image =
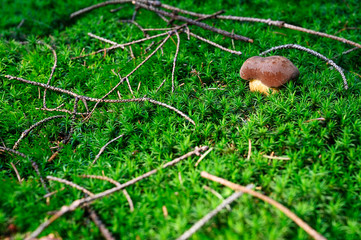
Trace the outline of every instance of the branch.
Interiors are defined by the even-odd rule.
[[[219,34],[236,40],[239,40],[252,43],[253,41],[252,39],[239,35],[230,33],[230,32],[217,28],[208,25],[202,22],[196,21],[192,19],[188,18],[161,10],[150,5],[146,5],[141,3],[137,3],[137,5],[143,8],[165,16],[170,17],[175,20],[177,20],[185,22],[188,24],[194,25],[202,28]],[[204,16],[205,18],[209,16]]]
[[[252,190],[245,187],[228,181],[222,178],[215,176],[203,171],[202,173],[201,171],[201,176],[207,179],[214,181],[231,188],[234,190],[241,191],[245,193],[249,194],[266,202],[272,205],[281,211],[303,229],[312,237],[317,240],[326,240],[326,238],[321,235],[312,228],[306,223],[287,208],[281,204],[274,200],[258,192]]]
[[[173,62],[172,75],[172,91],[173,93],[175,89],[174,84],[174,76],[176,64],[177,58],[179,52],[180,42],[180,37],[177,31],[175,33],[177,37],[177,41],[176,50]]]
[[[117,137],[111,140],[102,147],[99,152],[96,156],[92,163],[92,164],[96,164],[95,163],[103,152],[108,145],[124,136],[124,134],[122,134]]]
[[[212,218],[220,212],[220,211],[243,195],[243,192],[236,192],[226,199],[219,205],[213,210],[206,215],[198,221],[188,230],[179,237],[178,236],[177,240],[185,240],[189,238]],[[245,188],[250,189],[254,187],[252,184]]]
[[[81,95],[79,95],[68,90],[63,89],[55,87],[45,84],[27,80],[22,78],[6,75],[5,77],[11,80],[15,79],[16,80],[36,86],[40,86],[44,88],[63,93],[74,97],[78,97],[80,99],[84,99],[88,101],[95,102],[117,103],[139,102],[150,102],[154,104],[162,106],[174,111],[189,121],[195,126],[195,122],[185,114],[179,110],[171,106],[161,102],[148,98],[144,98],[122,99],[119,100],[115,99],[101,99],[93,98]]]
[[[20,142],[23,138],[24,138],[35,128],[42,125],[42,124],[54,119],[67,117],[63,115],[58,115],[56,116],[52,116],[44,119],[34,124],[24,131],[23,131],[21,135],[17,141],[14,145],[13,148],[14,150],[17,149]]]
[[[158,169],[154,169],[150,171],[121,185],[97,194],[92,197],[91,196],[76,200],[68,206],[64,205],[59,211],[48,220],[41,224],[26,240],[30,240],[35,238],[47,227],[58,218],[68,212],[73,211],[77,208],[84,205],[92,202],[97,199],[99,199],[114,193],[136,183],[141,180],[150,176],[158,172]],[[193,155],[198,155],[202,152],[208,149],[207,145],[199,148],[197,147],[192,151],[188,153],[165,164],[162,168],[166,168],[172,166],[181,161]]]
[[[349,88],[347,82],[347,81],[342,69],[336,64],[331,60],[319,53],[315,51],[296,44],[287,44],[285,45],[284,45],[273,47],[272,48],[261,53],[258,55],[262,56],[270,52],[281,49],[285,49],[292,48],[307,52],[325,61],[332,66],[340,73],[344,83],[344,88],[347,89]]]
[[[105,176],[89,175],[82,175],[79,177],[87,178],[103,180],[107,181],[115,185],[115,186],[119,186],[122,185],[118,182],[110,178]],[[126,198],[130,207],[130,211],[133,212],[134,210],[134,205],[132,200],[126,189],[123,189],[122,191]]]

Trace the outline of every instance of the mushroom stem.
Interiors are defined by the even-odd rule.
[[[257,79],[252,79],[254,80],[250,80],[249,85],[250,89],[252,92],[257,91],[263,93],[267,95],[269,95],[271,88],[271,92],[274,93],[279,92],[279,88],[269,87],[262,83],[263,82]]]

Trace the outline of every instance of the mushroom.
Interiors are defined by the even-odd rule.
[[[284,57],[280,56],[276,56],[264,57],[255,56],[246,60],[242,66],[240,70],[240,76],[241,78],[249,81],[250,91],[258,91],[267,95],[268,95],[271,88],[273,92],[278,92],[280,87],[291,80],[298,78],[299,74],[299,70],[291,61]]]

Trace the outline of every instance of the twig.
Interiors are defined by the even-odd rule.
[[[132,0],[112,0],[110,1],[104,2],[82,9],[75,12],[70,15],[70,18],[73,18],[85,13],[101,7],[113,4],[128,3],[134,1]]]
[[[337,58],[343,55],[345,55],[356,50],[361,49],[357,47],[356,47],[354,48],[353,48],[343,52],[342,53],[337,55],[331,58],[333,59]]]
[[[233,54],[240,55],[243,53],[239,51],[235,51],[224,47],[216,43],[202,37],[191,32],[188,32],[188,34],[195,38],[196,38],[209,44],[222,50]]]
[[[99,103],[105,101],[104,99],[108,96],[121,84],[130,76],[137,70],[153,56],[167,41],[170,37],[170,35],[168,35],[159,45],[155,50],[151,53],[127,75],[118,82],[114,87],[97,102],[90,113],[88,115],[83,121],[87,121],[89,119]],[[120,75],[118,75],[119,77],[120,79]],[[130,87],[130,84],[129,85]]]
[[[171,17],[172,19],[182,21],[187,23],[188,24],[194,25],[202,28],[219,34],[236,40],[239,40],[252,43],[254,41],[251,39],[237,34],[233,34],[227,31],[217,28],[208,25],[202,22],[196,21],[192,19],[188,18],[161,10],[150,5],[148,5],[141,3],[137,3],[137,5],[143,8],[160,14],[164,16]],[[207,18],[210,16],[205,16],[202,18]]]
[[[168,211],[165,205],[162,206],[163,215],[166,219],[168,216]]]
[[[56,116],[52,116],[44,119],[34,124],[30,127],[24,131],[23,131],[21,135],[17,141],[14,145],[13,148],[14,150],[17,149],[19,144],[21,140],[27,136],[33,129],[51,120],[59,118],[63,118],[67,116],[62,115],[58,115]]]
[[[305,121],[305,123],[307,123],[313,121],[325,121],[326,119],[322,117],[319,118],[311,119]]]
[[[291,160],[291,158],[287,157],[283,157],[273,156],[263,155],[264,158],[272,159],[279,160]]]
[[[303,229],[312,237],[317,240],[323,240],[327,239],[317,232],[306,223],[287,208],[281,204],[274,200],[258,192],[252,190],[245,187],[228,181],[222,178],[215,176],[203,171],[202,173],[201,171],[201,176],[207,179],[214,181],[231,188],[234,190],[243,192],[249,194],[266,202],[272,205],[281,211]]]
[[[60,191],[62,191],[66,188],[64,187],[61,188],[61,189],[48,193],[43,196],[43,198],[48,198],[54,195]]]
[[[44,43],[46,42],[38,41],[37,42],[46,46],[51,50],[54,57],[54,62],[53,66],[51,70],[51,73],[47,82],[48,86],[49,85],[54,74],[55,70],[57,66],[57,55],[55,49],[50,46],[51,45]],[[43,108],[47,108],[46,103],[46,95],[47,89],[44,90],[43,103]]]
[[[248,146],[249,145],[248,151],[247,160],[251,160],[250,159],[252,152],[252,144],[251,139],[248,139],[248,144],[249,142]]]
[[[110,232],[102,222],[94,210],[89,207],[87,207],[87,210],[91,219],[92,219],[95,224],[99,229],[103,237],[107,240],[115,240],[115,239]]]
[[[96,35],[89,32],[88,35],[89,36],[91,37],[107,43],[114,45],[119,45],[119,44],[115,42],[104,38]]]
[[[140,39],[129,42],[124,44],[120,44],[114,45],[108,48],[101,49],[97,51],[87,54],[71,58],[72,59],[76,59],[93,55],[100,53],[107,52],[111,50],[113,50],[119,48],[123,48],[123,50],[125,46],[129,46],[134,44],[142,42],[156,38],[167,35],[169,35],[169,32],[165,32],[160,34],[155,35]]]
[[[165,78],[160,85],[156,90],[157,93],[158,91],[164,84],[166,80]]]
[[[221,194],[216,191],[215,190],[211,188],[206,185],[204,185],[203,188],[207,190],[208,191],[209,191],[219,199],[223,201],[224,201],[224,199]],[[231,209],[229,205],[228,205],[224,207],[228,208],[226,209],[230,211],[231,211]]]
[[[104,238],[108,240],[112,240],[114,239],[109,231],[101,221],[94,210],[93,210],[88,206],[86,206],[87,209],[89,213],[90,218],[92,219],[96,226],[97,226],[104,237]],[[50,180],[60,182],[77,189],[81,191],[87,195],[92,197],[93,195],[94,197],[94,193],[91,192],[83,187],[70,181],[63,179],[50,176],[48,176],[47,179]]]
[[[16,167],[11,161],[10,163],[11,165],[16,174],[17,177],[20,184],[22,183],[22,180]]]
[[[115,186],[119,186],[122,185],[118,182],[110,178],[105,176],[89,175],[82,175],[79,177],[87,178],[103,180],[107,181],[115,185]],[[126,189],[123,189],[122,191],[126,198],[128,202],[130,209],[131,212],[135,211],[134,210],[134,205],[132,200]]]
[[[72,119],[70,127],[69,134],[64,138],[63,143],[64,144],[66,145],[69,141],[72,136],[72,135],[74,131],[75,120],[77,111],[79,98],[77,97],[75,97],[74,105],[72,115]]]
[[[24,158],[28,157],[24,154],[20,152],[13,149],[12,149],[5,147],[0,146],[0,152],[7,152],[15,154]]]
[[[131,94],[132,94],[132,95],[134,99],[134,93],[130,84],[128,77],[125,78],[129,89]]]
[[[49,219],[43,223],[33,232],[31,234],[27,239],[28,240],[35,238],[47,227],[53,222],[57,219],[63,215],[68,212],[73,211],[80,206],[88,204],[97,199],[107,196],[125,188],[133,184],[158,172],[158,169],[154,169],[150,171],[121,185],[105,191],[101,193],[99,193],[92,197],[87,197],[73,201],[69,206],[64,205],[58,212]],[[202,147],[197,147],[192,151],[165,164],[162,168],[166,168],[172,166],[181,161],[193,155],[200,155],[200,153],[208,149],[207,145]]]
[[[85,188],[79,185],[67,180],[51,176],[47,176],[46,178],[51,181],[55,181],[65,184],[81,191],[86,194],[90,196],[94,196],[94,194]]]
[[[177,37],[177,41],[176,50],[173,62],[172,75],[172,91],[173,93],[175,89],[174,84],[174,76],[176,64],[177,58],[179,52],[180,42],[180,37],[177,31],[175,31],[175,33]]]
[[[108,145],[124,136],[124,134],[122,134],[117,137],[111,140],[102,147],[99,152],[96,156],[92,163],[92,165],[94,165],[100,156]]]
[[[285,44],[287,45],[282,45],[274,47],[259,54],[261,56],[262,56],[270,52],[281,49],[287,49],[292,48],[307,52],[325,61],[332,66],[340,73],[344,83],[344,88],[348,90],[348,86],[347,81],[342,69],[336,64],[334,62],[323,55],[315,51],[296,44]]]
[[[197,167],[200,162],[213,150],[213,147],[210,148],[203,154],[202,155],[199,159],[194,166]]]
[[[7,152],[15,154],[24,158],[28,158],[32,164],[32,166],[37,174],[46,192],[48,193],[48,189],[46,183],[42,177],[40,173],[39,168],[36,162],[29,158],[24,154],[20,152],[13,149],[12,149],[5,147],[1,147],[0,145],[0,152]]]
[[[185,114],[179,110],[171,106],[166,104],[149,98],[144,98],[123,99],[117,100],[119,99],[100,99],[79,95],[68,90],[63,89],[55,87],[45,84],[27,80],[22,78],[12,76],[8,75],[5,75],[5,77],[11,80],[15,79],[16,80],[36,86],[40,86],[44,88],[70,95],[70,96],[77,97],[80,99],[84,99],[88,101],[95,102],[117,103],[141,102],[148,102],[165,107],[176,112],[194,125],[195,125],[195,122]]]
[[[232,20],[242,22],[257,22],[275,26],[282,28],[282,27],[298,31],[304,32],[310,34],[328,38],[348,44],[356,47],[361,48],[361,45],[352,41],[343,38],[328,34],[296,26],[286,23],[283,21],[276,21],[269,19],[262,19],[258,18],[244,17],[224,15],[219,15],[214,17],[217,19],[228,20]],[[205,14],[201,14],[181,9],[169,5],[163,4],[161,4],[161,7],[169,10],[196,17],[205,17],[210,15]],[[153,3],[155,2],[154,0]]]
[[[188,230],[179,237],[178,236],[177,240],[185,240],[189,238],[204,225],[212,218],[216,215],[224,208],[230,204],[243,195],[243,192],[236,192],[226,199],[219,205],[213,210],[206,215],[198,221]],[[251,189],[254,187],[252,184],[246,187],[247,189]]]

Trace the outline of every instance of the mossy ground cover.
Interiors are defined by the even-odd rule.
[[[102,104],[87,123],[77,117],[74,132],[70,142],[50,164],[47,160],[70,129],[71,116],[54,120],[35,130],[22,141],[18,150],[37,162],[43,176],[50,175],[70,180],[94,192],[100,192],[112,187],[110,183],[79,178],[83,174],[104,175],[121,182],[127,181],[190,151],[196,146],[207,145],[215,149],[195,168],[196,156],[173,167],[162,170],[155,175],[127,188],[136,209],[130,213],[128,202],[120,192],[94,202],[93,207],[116,238],[131,239],[172,239],[178,237],[195,222],[219,204],[221,200],[203,188],[208,185],[226,197],[232,194],[231,190],[199,177],[203,170],[243,185],[254,183],[261,192],[282,203],[324,236],[331,239],[361,239],[361,205],[361,113],[360,50],[333,59],[345,72],[350,88],[344,90],[340,74],[323,61],[307,53],[289,49],[271,53],[289,58],[299,69],[301,74],[298,81],[290,83],[278,94],[267,96],[250,92],[247,84],[239,76],[239,68],[246,59],[274,46],[291,43],[308,47],[331,58],[352,47],[340,42],[259,23],[244,23],[216,20],[205,20],[210,24],[255,39],[253,44],[235,41],[235,49],[244,52],[241,56],[233,55],[182,34],[176,72],[176,91],[171,93],[171,73],[176,42],[170,41],[142,67],[130,77],[135,97],[148,97],[172,105],[187,114],[196,122],[196,127],[169,109],[147,103]],[[120,80],[111,71],[114,70],[124,76],[145,58],[144,50],[149,42],[132,46],[136,59],[130,57],[129,52],[120,50],[79,59],[72,58],[110,45],[88,37],[88,32],[122,43],[144,37],[143,33],[133,25],[118,20],[131,18],[134,6],[128,4],[114,14],[108,11],[116,6],[104,7],[69,21],[70,13],[97,1],[15,1],[2,2],[0,26],[0,138],[2,146],[12,147],[23,131],[42,119],[59,113],[41,111],[43,89],[36,87],[4,78],[6,74],[22,77],[29,80],[46,83],[53,64],[53,56],[48,47],[35,43],[39,39],[56,47],[58,63],[51,85],[93,97],[102,97]],[[244,1],[238,2],[213,0],[209,2],[197,1],[168,1],[167,4],[198,12],[213,13],[224,8],[229,15],[269,18],[336,35],[361,43],[360,29],[353,29],[361,26],[359,1],[306,1],[283,3],[276,1]],[[49,217],[47,213],[82,197],[83,193],[69,187],[59,192],[47,202],[42,198],[45,193],[29,159],[0,153],[0,237],[11,235],[20,240]],[[309,239],[308,235],[286,216],[266,203],[245,195],[232,205],[232,211],[224,210],[192,237],[195,239]],[[83,209],[78,209],[56,221],[42,234],[57,233],[64,239],[90,239],[101,238],[100,232],[86,216]],[[165,23],[155,14],[146,10],[140,10],[135,20],[144,27],[166,27]],[[52,108],[64,103],[67,109],[72,110],[73,98],[68,95],[47,91],[47,105]],[[191,26],[194,32],[231,49],[231,39]],[[125,136],[108,146],[95,165],[89,169],[90,164],[103,145],[120,134]],[[124,83],[118,90],[123,99],[133,98]],[[10,163],[15,163],[24,182],[19,184]],[[266,159],[272,152],[277,156],[289,156],[288,161]],[[64,185],[50,181],[50,191],[60,190]],[[249,138],[252,144],[252,156],[247,160]],[[8,227],[11,223],[17,227],[16,233],[10,233]],[[165,78],[166,82],[159,92],[154,91]],[[80,102],[78,111],[85,111],[84,105]],[[164,217],[163,206],[168,209],[168,217]],[[25,40],[30,41],[26,46],[18,43]],[[318,117],[325,120],[307,121]],[[110,97],[118,98],[116,93]]]

